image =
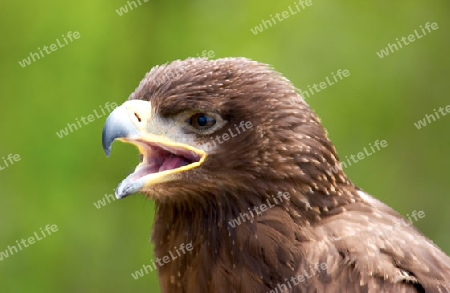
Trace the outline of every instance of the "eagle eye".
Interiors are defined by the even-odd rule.
[[[186,122],[187,123],[194,128],[198,130],[207,130],[214,126],[216,123],[216,119],[204,113],[196,113],[187,119]]]

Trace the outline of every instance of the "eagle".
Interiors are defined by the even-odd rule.
[[[245,58],[223,58],[212,60],[201,58],[187,58],[152,68],[125,102],[110,113],[103,128],[102,141],[104,152],[109,156],[112,144],[116,140],[135,145],[140,152],[140,162],[133,173],[127,176],[115,190],[118,200],[138,192],[155,201],[155,215],[152,237],[155,257],[160,260],[176,252],[176,256],[158,264],[157,271],[162,293],[190,293],[367,292],[450,292],[450,258],[398,213],[353,184],[344,172],[336,151],[318,117],[310,108],[289,80],[268,65]]]

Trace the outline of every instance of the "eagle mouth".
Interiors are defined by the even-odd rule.
[[[138,165],[133,173],[129,175],[121,182],[116,191],[117,198],[123,198],[148,186],[169,181],[175,179],[177,174],[190,170],[199,166],[203,163],[206,157],[206,153],[202,150],[197,149],[188,145],[169,142],[170,141],[160,142],[154,142],[141,139],[119,138],[118,140],[135,145],[139,149],[141,162]]]
[[[183,167],[188,166],[195,163],[199,163],[203,156],[201,154],[185,148],[174,146],[167,146],[162,144],[147,142],[140,140],[128,140],[128,142],[138,146],[140,153],[141,163],[137,166],[135,171],[130,179],[135,180],[149,175],[166,172],[166,174],[171,173],[170,171],[175,171],[178,169],[182,170]]]

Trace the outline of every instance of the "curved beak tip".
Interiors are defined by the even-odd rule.
[[[113,143],[108,140],[108,135],[106,133],[106,124],[105,126],[102,133],[102,144],[103,150],[106,156],[109,157],[111,152],[111,144]]]
[[[111,148],[107,148],[109,149],[104,149],[104,154],[105,152],[106,157],[110,157]]]
[[[109,157],[111,152],[112,144],[116,139],[122,138],[126,138],[139,135],[138,131],[131,121],[126,108],[122,105],[114,110],[107,118],[102,132],[102,145],[106,156]]]

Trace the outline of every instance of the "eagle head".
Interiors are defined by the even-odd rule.
[[[220,196],[234,197],[248,206],[279,192],[296,193],[302,190],[305,194],[317,191],[325,194],[345,192],[341,187],[350,183],[339,168],[339,163],[333,146],[327,138],[319,119],[309,108],[289,81],[266,65],[243,58],[228,58],[213,60],[191,58],[186,60],[155,67],[148,73],[126,102],[114,110],[108,118],[103,131],[103,148],[108,156],[113,141],[118,140],[136,145],[141,155],[141,162],[136,168],[117,188],[116,195],[120,198],[139,192],[159,201],[168,202],[214,202]],[[258,184],[248,184],[256,179]],[[331,172],[335,167],[339,172]]]

